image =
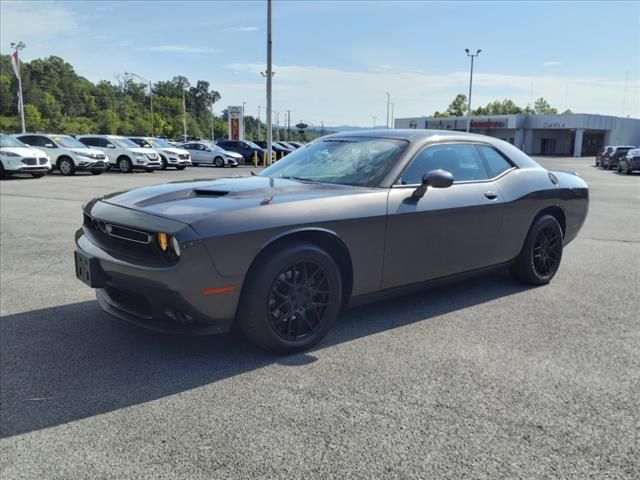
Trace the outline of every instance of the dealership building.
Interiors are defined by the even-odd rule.
[[[631,145],[640,146],[640,119],[588,114],[529,115],[508,115],[471,116],[471,133],[483,134],[502,139],[518,147],[528,154],[534,155],[583,156],[594,156],[604,145]],[[465,131],[470,117],[415,117],[395,119],[394,128],[431,129]]]

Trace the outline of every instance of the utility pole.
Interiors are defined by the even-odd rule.
[[[20,41],[17,43],[12,42],[10,45],[15,50],[11,58],[13,66],[14,72],[18,80],[19,91],[18,94],[18,104],[20,112],[21,118],[21,129],[23,134],[26,133],[23,98],[21,78],[20,68],[19,51],[23,50],[26,46],[25,42]]]
[[[216,122],[216,117],[213,116],[213,95],[212,95],[208,98],[211,102],[211,140],[212,142],[216,139],[214,129]]]
[[[262,106],[258,105],[258,109],[257,124],[257,141],[260,141],[260,119],[261,107]]]
[[[187,142],[187,136],[186,115],[186,100],[185,93],[186,91],[183,86],[182,91],[183,111],[183,132],[184,138],[183,136],[183,141]]]
[[[287,124],[286,137],[286,141],[289,141],[290,139],[290,116],[291,110],[287,110]]]
[[[245,140],[246,129],[245,122],[245,106],[246,102],[242,102],[242,140]]]
[[[394,107],[395,105],[393,101],[391,104],[391,121],[390,128],[392,129],[396,128],[394,126]]]
[[[325,122],[321,121],[321,136],[324,136],[324,123]]]
[[[373,128],[375,128],[376,124],[377,116],[374,116],[372,117],[373,121]]]
[[[468,118],[466,131],[469,132],[471,124],[471,106],[472,86],[473,74],[474,58],[480,54],[482,50],[479,48],[475,54],[470,54],[469,49],[465,49],[467,56],[471,57],[470,80],[469,86],[468,109],[468,113],[467,111]]]
[[[386,92],[387,98],[387,102],[386,121],[386,128],[389,128],[389,124],[390,104],[390,93],[388,92]]]
[[[266,76],[267,104],[266,108],[267,112],[266,127],[267,125],[267,162],[270,166],[272,162],[272,114],[271,110],[272,106],[272,75],[273,77],[272,67],[272,0],[267,0],[267,69],[263,76]]]

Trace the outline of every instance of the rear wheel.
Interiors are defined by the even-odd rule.
[[[126,157],[123,157],[118,160],[118,166],[119,170],[123,173],[130,173],[132,170],[132,165],[130,159]]]
[[[335,262],[329,254],[315,245],[304,243],[296,243],[287,245],[257,260],[250,272],[243,289],[238,318],[241,330],[249,340],[264,349],[276,352],[293,352],[306,349],[317,343],[326,335],[338,316],[342,300],[342,284],[340,272]]]
[[[75,166],[72,160],[66,157],[61,159],[58,162],[58,168],[61,174],[66,176],[73,175],[75,172]]]
[[[533,285],[543,285],[549,283],[556,273],[561,262],[563,247],[563,233],[558,221],[552,215],[543,215],[535,221],[530,229],[522,249],[511,269],[513,276],[519,281]]]
[[[214,159],[214,163],[216,167],[220,168],[224,167],[224,161],[222,157],[217,157]]]

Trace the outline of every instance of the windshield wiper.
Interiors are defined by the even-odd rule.
[[[293,180],[305,182],[307,182],[318,183],[315,181],[310,179],[293,176],[283,176],[278,178]]]

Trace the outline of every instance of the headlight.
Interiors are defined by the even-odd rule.
[[[165,233],[159,232],[157,236],[158,245],[163,252],[168,253],[172,253],[177,256],[181,256],[181,251],[179,243],[177,239]]]
[[[13,152],[5,151],[1,153],[2,154],[9,157],[20,157],[22,156]]]
[[[145,160],[146,158],[146,156],[141,154],[137,154],[135,158],[138,160]]]

